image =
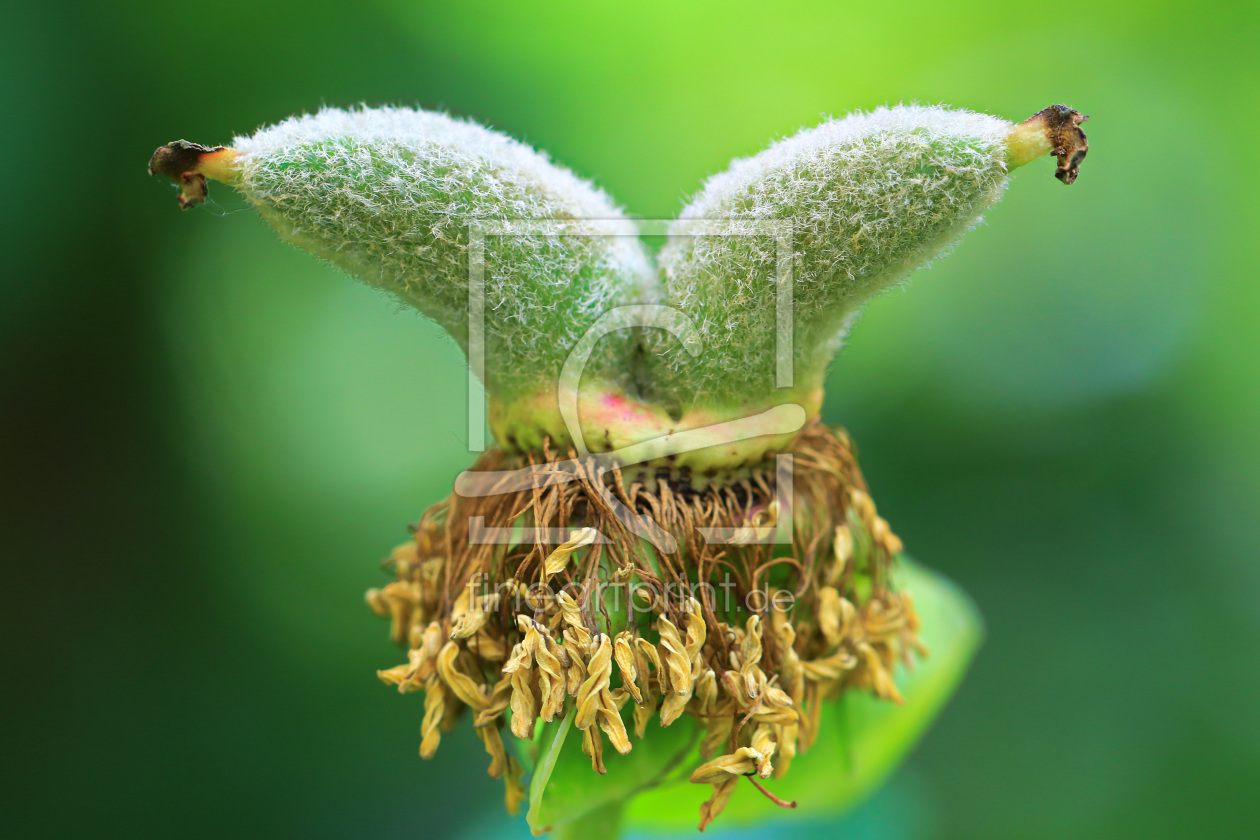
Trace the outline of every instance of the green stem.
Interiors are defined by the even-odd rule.
[[[552,840],[616,840],[620,835],[625,801],[617,800],[603,805],[575,820],[557,827],[551,835]]]

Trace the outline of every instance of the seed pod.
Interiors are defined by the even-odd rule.
[[[500,397],[544,390],[553,394],[564,358],[596,319],[614,305],[637,301],[654,283],[644,250],[619,210],[604,193],[524,144],[471,122],[424,110],[386,107],[348,110],[326,108],[313,115],[295,117],[234,140],[232,149],[203,147],[181,141],[158,149],[149,171],[174,177],[184,189],[181,206],[193,206],[205,198],[205,175],[234,184],[283,239],[328,260],[371,286],[383,289],[437,321],[466,349],[468,344],[470,267],[484,282],[486,385]],[[629,332],[607,337],[592,365],[617,379],[629,350]],[[536,223],[604,220],[600,231],[620,230],[622,235],[542,235]],[[489,229],[475,255],[469,227],[478,225]]]
[[[997,117],[944,107],[897,106],[831,120],[783,140],[711,178],[670,228],[670,239],[659,256],[666,303],[685,312],[700,332],[704,350],[695,358],[670,336],[649,334],[652,381],[660,399],[685,411],[702,406],[722,408],[763,404],[785,370],[776,354],[778,339],[788,339],[794,397],[800,398],[820,386],[826,367],[863,302],[945,251],[1006,189],[1008,169],[1061,148],[1076,167],[1086,150],[1078,113],[1057,105],[1018,127]],[[790,331],[783,331],[778,307],[790,274]]]

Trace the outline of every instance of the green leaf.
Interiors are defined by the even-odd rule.
[[[570,708],[567,714],[560,720],[544,726],[535,736],[535,741],[538,745],[538,756],[533,766],[529,792],[529,810],[527,814],[527,822],[536,833],[545,829],[547,824],[538,822],[543,812],[542,801],[560,753],[565,742],[575,714],[575,708]]]
[[[794,759],[790,770],[781,780],[771,780],[766,786],[783,799],[798,801],[798,813],[815,817],[840,814],[856,806],[886,778],[942,709],[968,665],[983,636],[982,620],[969,598],[950,580],[902,557],[897,572],[899,585],[911,593],[922,622],[921,637],[931,653],[909,672],[899,669],[898,684],[906,700],[901,707],[854,691],[824,708],[820,737],[809,752]],[[710,787],[688,784],[660,785],[637,796],[627,809],[628,824],[670,830],[693,829],[698,821],[699,805],[711,795]],[[719,819],[721,826],[733,827],[783,816],[785,812],[747,785],[738,790]]]
[[[581,733],[571,727],[575,710],[571,709],[564,719],[545,725],[538,739],[539,752],[530,786],[527,822],[535,833],[563,827],[595,811],[619,805],[639,792],[676,776],[684,781],[695,761],[698,729],[693,719],[685,716],[666,729],[650,723],[645,739],[633,739],[633,750],[627,755],[619,755],[605,739],[604,760],[607,774],[602,776],[593,771],[589,758],[583,753]]]

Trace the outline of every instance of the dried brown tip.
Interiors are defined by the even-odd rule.
[[[1011,168],[1016,168],[1047,154],[1055,155],[1058,160],[1055,176],[1065,184],[1071,184],[1077,179],[1080,164],[1088,153],[1087,136],[1079,126],[1089,117],[1064,105],[1052,105],[1035,114],[1012,129],[1007,141],[1008,161]]]
[[[240,178],[234,166],[238,153],[224,146],[209,147],[183,140],[177,140],[156,150],[148,164],[149,175],[169,177],[181,187],[179,205],[181,209],[188,209],[203,203],[207,196],[207,178],[234,184]]]

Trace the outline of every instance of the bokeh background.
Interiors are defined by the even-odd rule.
[[[180,214],[171,187],[144,175],[151,149],[179,136],[211,144],[320,104],[410,103],[470,116],[543,147],[643,217],[672,216],[706,175],[825,114],[910,100],[951,103],[1018,119],[1060,100],[1091,114],[1089,158],[1073,188],[1054,182],[1050,160],[1019,172],[1006,198],[950,257],[872,305],[832,370],[825,417],[851,429],[879,504],[916,556],[964,584],[988,619],[988,641],[952,705],[887,787],[843,824],[777,827],[778,836],[963,839],[1252,837],[1260,814],[1260,572],[1255,524],[1260,503],[1260,312],[1257,138],[1260,134],[1260,5],[1101,1],[1087,4],[849,3],[420,4],[401,0],[54,4],[17,0],[0,6],[0,414],[3,823],[7,837],[514,837],[473,736],[462,730],[427,764],[416,757],[421,700],[390,693],[372,674],[399,659],[361,593],[385,579],[376,564],[467,462],[464,371],[457,349],[429,323],[284,246],[224,187],[201,210]]]

